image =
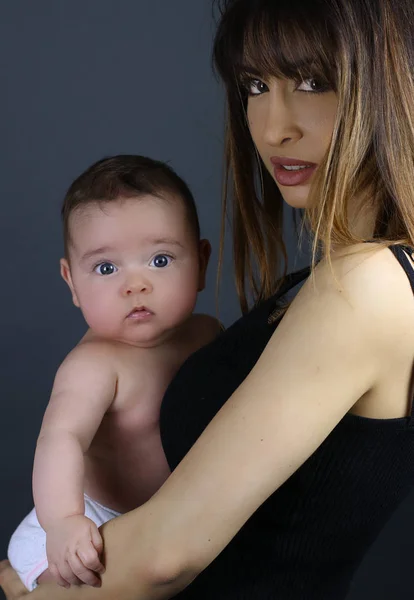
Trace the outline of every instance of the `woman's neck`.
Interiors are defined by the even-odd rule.
[[[377,211],[372,204],[371,195],[367,193],[353,200],[349,205],[348,214],[349,230],[353,237],[360,242],[364,242],[373,238],[375,233]],[[338,255],[349,250],[349,246],[342,243],[332,244],[331,252]]]

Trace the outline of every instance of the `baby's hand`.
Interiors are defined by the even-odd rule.
[[[98,529],[94,522],[81,514],[67,517],[55,523],[47,530],[46,547],[50,573],[58,584],[67,588],[71,585],[80,585],[84,583],[98,588],[102,582],[97,574],[101,574],[106,570],[99,559],[103,549],[103,541]]]

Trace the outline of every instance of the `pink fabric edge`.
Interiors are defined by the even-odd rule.
[[[47,570],[43,567],[47,567],[48,562],[46,558],[45,560],[44,560],[33,568],[27,576],[25,582],[26,587],[29,591],[33,591],[34,587],[33,586],[34,581],[37,579],[44,570]]]

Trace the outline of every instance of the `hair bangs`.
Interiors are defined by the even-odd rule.
[[[337,86],[337,59],[338,49],[335,43],[337,36],[332,29],[333,20],[328,4],[323,0],[316,0],[311,7],[308,1],[276,0],[261,0],[253,2],[246,0],[228,0],[225,4],[226,13],[221,22],[214,49],[214,60],[216,68],[227,85],[231,87],[238,84],[245,74],[255,74],[264,78],[274,77],[301,80],[312,77],[330,84],[334,90]]]

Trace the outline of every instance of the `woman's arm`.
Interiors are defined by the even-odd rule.
[[[196,576],[212,562],[260,505],[294,473],[314,452],[357,401],[375,387],[385,372],[407,362],[407,400],[409,371],[414,339],[414,312],[413,295],[408,279],[389,249],[371,251],[335,259],[334,268],[342,289],[338,290],[327,263],[318,265],[315,275],[316,290],[311,279],[306,282],[274,334],[253,370],[222,408],[160,490],[150,501],[154,518],[150,528],[157,531],[159,548],[174,554],[178,562],[177,570],[186,570]],[[163,525],[162,530],[156,526],[157,521]]]
[[[2,560],[0,563],[0,586],[2,589],[7,600],[18,600],[22,598],[28,594],[27,590],[15,571],[12,568],[8,560]]]
[[[337,290],[328,266],[321,264],[316,271],[316,291],[310,280],[306,283],[288,311],[253,370],[208,426],[197,442],[158,492],[142,507],[108,523],[103,530],[107,568],[101,589],[60,590],[41,588],[32,593],[32,600],[114,600],[159,600],[170,597],[190,583],[224,548],[253,513],[316,449],[358,399],[375,386],[383,369],[391,367],[408,356],[414,337],[414,317],[412,292],[404,273],[388,249],[369,255],[345,257],[335,261],[336,272],[343,290]]]
[[[145,540],[143,553],[138,562],[132,550],[139,542],[140,525],[145,524],[145,516],[140,516],[140,508],[104,524],[100,530],[105,541],[104,558],[107,568],[102,577],[102,588],[95,588],[88,586],[64,588],[52,583],[42,584],[30,593],[21,582],[17,574],[6,560],[0,563],[0,584],[6,595],[7,600],[19,600],[24,598],[28,600],[135,600],[142,597],[148,600],[159,600],[172,597],[191,582],[184,572],[173,572],[170,567],[176,563],[173,557],[161,564],[157,549]]]

